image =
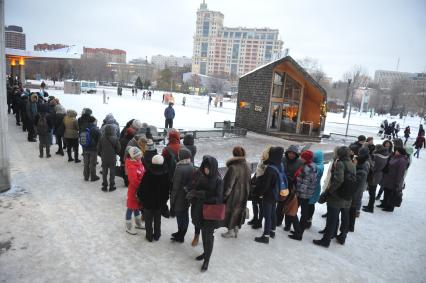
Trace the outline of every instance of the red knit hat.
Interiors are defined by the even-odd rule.
[[[313,156],[313,152],[309,150],[305,150],[307,151],[302,152],[301,157],[303,159],[308,163],[312,162]]]
[[[128,129],[127,127],[126,134],[128,136],[134,136],[136,132],[135,129],[134,129],[130,127]]]

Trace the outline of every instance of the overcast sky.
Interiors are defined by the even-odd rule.
[[[284,48],[290,48],[290,55],[297,59],[307,56],[318,59],[325,72],[335,80],[341,79],[344,72],[354,65],[363,65],[372,76],[376,69],[395,70],[400,57],[399,71],[422,72],[426,71],[426,0],[420,0],[273,0],[206,0],[209,9],[221,11],[225,15],[224,26],[267,27],[279,29],[281,38],[284,42]],[[196,12],[202,0],[89,0],[69,0],[65,1],[43,0],[5,0],[6,16],[6,25],[18,25],[23,27],[27,40],[27,49],[32,49],[34,44],[47,42],[92,47],[119,48],[127,51],[127,60],[159,54],[192,57],[193,35],[195,30]]]

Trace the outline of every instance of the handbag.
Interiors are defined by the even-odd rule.
[[[294,196],[285,203],[282,211],[284,215],[292,216],[296,216],[297,215],[298,207],[299,207],[298,200],[295,194]]]
[[[211,220],[220,221],[224,220],[225,216],[225,204],[203,204],[203,218],[206,220]]]

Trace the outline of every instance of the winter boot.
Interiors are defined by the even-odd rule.
[[[51,157],[50,151],[50,147],[49,144],[46,148],[46,157],[49,158]]]
[[[246,224],[251,225],[253,225],[258,222],[258,219],[255,217]]]
[[[133,230],[132,220],[131,222],[131,220],[126,220],[126,232],[132,235],[136,235],[137,233],[137,232]]]
[[[236,238],[236,237],[235,233],[233,229],[228,229],[228,232],[224,233],[221,234],[222,237],[227,238]]]
[[[337,242],[342,245],[346,244],[345,243],[345,237],[342,236],[342,234],[338,235],[336,237]]]
[[[115,191],[116,189],[116,187],[114,186],[110,187],[112,186],[110,186],[109,192]]]
[[[302,239],[302,235],[296,234],[297,233],[290,235],[287,236],[291,239],[301,241]]]
[[[269,244],[269,236],[263,235],[261,237],[257,237],[254,239],[255,241],[260,243]]]
[[[201,268],[201,272],[203,272],[207,271],[209,263],[209,260],[204,260],[203,264]]]
[[[274,239],[275,237],[275,230],[270,230],[270,238]]]
[[[319,240],[313,240],[313,243],[316,245],[328,248],[330,244],[329,242],[323,239]]]
[[[362,210],[365,212],[374,213],[374,208],[372,208],[374,207],[364,206]]]
[[[354,232],[355,223],[356,219],[356,208],[352,208],[352,206],[349,211],[349,230],[350,232]]]
[[[145,228],[140,217],[141,216],[136,216],[135,219],[135,229],[145,229]]]
[[[199,261],[204,260],[205,256],[204,253],[200,255],[195,258],[195,260]]]
[[[197,246],[199,242],[199,236],[200,236],[199,234],[195,234],[191,244],[193,247]]]
[[[257,220],[252,226],[253,229],[258,229],[262,228],[262,222],[261,220]]]

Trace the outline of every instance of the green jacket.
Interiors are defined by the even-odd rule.
[[[345,200],[339,197],[336,192],[340,187],[344,181],[344,177],[345,167],[350,172],[356,174],[356,168],[350,159],[350,151],[348,147],[344,146],[339,148],[337,152],[338,158],[332,169],[332,174],[329,189],[328,188],[329,195],[327,199],[327,204],[333,207],[338,208],[350,208],[352,200]]]

